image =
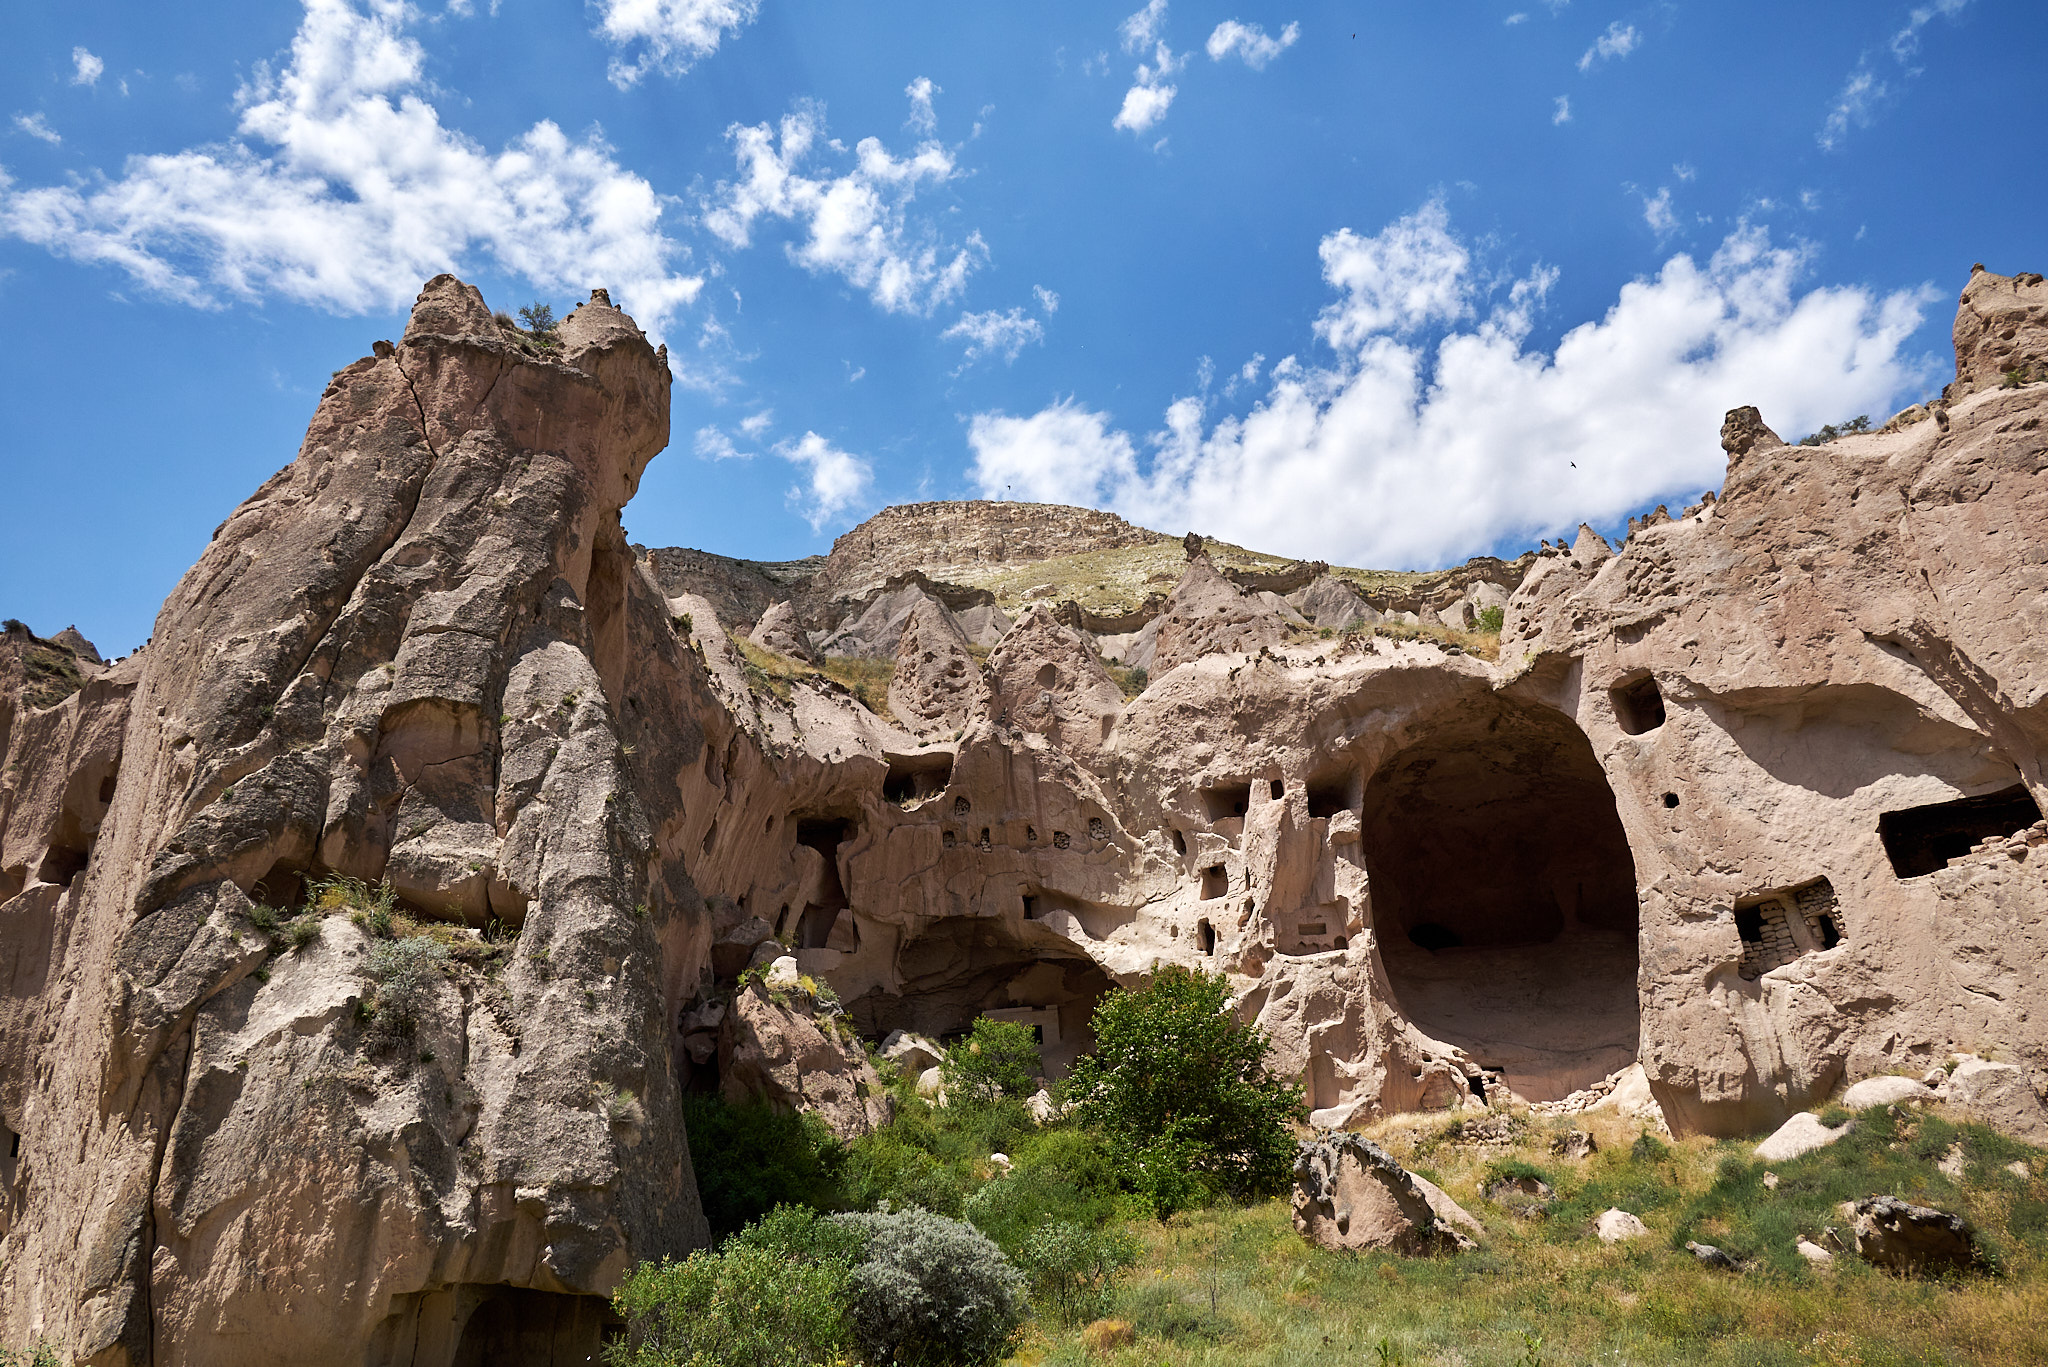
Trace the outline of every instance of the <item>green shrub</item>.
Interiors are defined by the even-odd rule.
[[[0,1367],[63,1367],[64,1359],[53,1346],[45,1340],[39,1338],[31,1350],[24,1354],[19,1354],[0,1346]]]
[[[1099,1141],[1084,1131],[1064,1129],[1049,1131],[1013,1154],[1014,1170],[983,1185],[965,1202],[964,1217],[1016,1259],[1034,1230],[1050,1222],[1062,1221],[1091,1229],[1099,1228],[1117,1216],[1119,1183],[1113,1160]]]
[[[948,1100],[984,1105],[1005,1098],[1027,1097],[1035,1092],[1041,1065],[1040,1049],[1034,1030],[1024,1024],[976,1018],[967,1037],[948,1050],[942,1066]]]
[[[1064,1220],[1053,1220],[1038,1226],[1024,1241],[1016,1259],[1029,1284],[1034,1299],[1066,1324],[1084,1323],[1107,1315],[1116,1277],[1137,1262],[1139,1246],[1130,1233],[1121,1227],[1093,1228]]]
[[[323,918],[308,913],[282,925],[282,940],[295,953],[301,953],[316,940],[320,938]]]
[[[1477,626],[1480,631],[1495,635],[1499,635],[1503,629],[1505,613],[1503,607],[1496,605],[1483,608],[1477,616]]]
[[[783,1114],[758,1101],[732,1105],[715,1096],[691,1096],[683,1102],[683,1113],[702,1206],[714,1238],[723,1239],[785,1204],[827,1212],[847,1204],[841,1186],[847,1153],[815,1114]]]
[[[895,1213],[841,1215],[834,1219],[867,1235],[865,1256],[845,1281],[846,1311],[855,1344],[870,1363],[891,1363],[901,1367],[940,1367],[944,1364],[989,1364],[998,1361],[1013,1340],[1025,1313],[1024,1279],[992,1242],[968,1225],[921,1209]]]
[[[853,1205],[870,1210],[886,1204],[894,1209],[914,1206],[956,1217],[963,1211],[963,1182],[961,1176],[903,1132],[901,1122],[876,1133],[858,1138],[850,1147],[845,1171],[846,1191]]]
[[[377,982],[376,1007],[379,1023],[395,1030],[409,1030],[417,1021],[418,1012],[451,956],[447,945],[427,936],[376,943],[365,958],[365,972]]]
[[[1223,1337],[1227,1326],[1223,1319],[1203,1305],[1189,1302],[1180,1285],[1149,1280],[1127,1287],[1119,1299],[1119,1310],[1140,1335],[1178,1344],[1194,1342],[1215,1342]]]
[[[842,1229],[806,1210],[785,1207],[714,1252],[701,1250],[680,1263],[668,1260],[637,1266],[613,1294],[613,1308],[627,1323],[627,1334],[606,1348],[605,1360],[615,1367],[795,1367],[842,1362],[850,1331],[842,1309],[848,1281],[861,1244],[860,1231]]]
[[[1099,1129],[1134,1189],[1146,1195],[1161,1218],[1224,1193],[1239,1201],[1276,1193],[1290,1185],[1297,1146],[1289,1123],[1306,1116],[1301,1089],[1274,1076],[1265,1064],[1271,1043],[1257,1029],[1239,1023],[1228,1011],[1229,988],[1223,978],[1168,965],[1141,991],[1116,990],[1101,1000],[1093,1019],[1097,1050],[1078,1061],[1068,1082],[1078,1123]]]

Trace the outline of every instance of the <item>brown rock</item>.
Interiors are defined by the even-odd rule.
[[[1731,463],[1756,449],[1784,445],[1782,439],[1765,424],[1758,409],[1752,406],[1745,406],[1728,411],[1721,432],[1721,445],[1731,458]]]
[[[1204,655],[1255,651],[1278,644],[1286,637],[1286,622],[1270,603],[1257,594],[1247,593],[1217,572],[1205,553],[1191,556],[1186,569],[1162,611],[1154,648],[1153,672],[1161,674]]]
[[[806,1006],[801,991],[790,992],[778,1003],[765,987],[753,987],[738,993],[723,1020],[719,1044],[721,1091],[729,1101],[760,1100],[785,1111],[808,1111],[819,1116],[840,1140],[851,1140],[886,1124],[891,1114],[888,1096],[859,1043],[840,1034],[829,1017],[822,1017]]]
[[[1358,1135],[1343,1133],[1304,1142],[1297,1160],[1293,1204],[1295,1229],[1310,1242],[1333,1251],[1384,1250],[1417,1257],[1451,1253],[1475,1247],[1474,1237],[1482,1232],[1479,1223],[1435,1187],[1405,1169],[1383,1149]]]
[[[2048,380],[2048,282],[2038,273],[2006,277],[1983,269],[1973,273],[1961,296],[1952,335],[1957,359],[1957,379],[1944,394],[1952,401],[2005,384],[2012,374],[2024,381]]]
[[[793,605],[786,599],[768,607],[749,636],[753,643],[781,655],[815,664],[817,656],[797,619]]]
[[[1027,612],[990,657],[989,669],[993,690],[987,706],[1000,723],[1043,735],[1049,742],[1084,762],[1093,758],[1105,744],[1123,709],[1122,695],[1087,642],[1076,631],[1058,622],[1049,609],[1041,605]]]
[[[1979,1259],[1973,1231],[1962,1217],[1903,1201],[1894,1196],[1876,1196],[1855,1202],[1850,1210],[1855,1251],[1864,1261],[1891,1271],[1913,1275],[1937,1275],[1944,1272],[1969,1270]]]
[[[987,716],[989,689],[961,626],[943,606],[928,598],[916,605],[901,630],[896,649],[896,667],[888,690],[891,713],[916,731],[957,732],[978,716]]]

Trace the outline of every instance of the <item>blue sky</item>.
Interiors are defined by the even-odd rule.
[[[1863,411],[1880,418],[1948,379],[1952,302],[1974,260],[2008,273],[2048,264],[2038,130],[2048,124],[2048,9],[2033,0],[1816,0],[1801,4],[1515,0],[1273,5],[1187,0],[1014,6],[790,0],[652,0],[29,5],[15,0],[0,63],[0,295],[15,331],[0,383],[8,535],[0,541],[0,609],[48,634],[74,620],[109,653],[140,643],[161,600],[233,506],[293,455],[327,375],[397,332],[420,281],[444,268],[477,282],[494,305],[571,304],[600,284],[669,345],[677,370],[673,440],[625,514],[633,538],[769,559],[806,555],[887,502],[982,495],[1084,502],[1280,552],[1392,568],[1505,552],[1717,485],[1720,412],[1751,402],[1788,438]]]

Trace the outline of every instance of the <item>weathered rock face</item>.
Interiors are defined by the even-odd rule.
[[[1947,395],[1952,400],[2007,383],[2010,376],[2026,381],[2048,380],[2048,282],[2037,272],[2008,278],[1978,267],[1964,291],[1952,334],[1958,363],[1956,381]]]
[[[1360,1135],[1338,1134],[1303,1143],[1297,1159],[1293,1211],[1295,1229],[1311,1242],[1334,1251],[1383,1250],[1414,1256],[1446,1254],[1473,1248],[1482,1229],[1478,1222],[1433,1184],[1403,1168],[1390,1154]]]
[[[659,599],[635,574],[616,516],[668,432],[668,368],[627,318],[598,299],[563,321],[559,357],[534,360],[508,344],[475,290],[442,276],[426,286],[403,341],[339,372],[297,458],[236,511],[167,603],[150,647],[62,703],[15,720],[9,745],[32,745],[28,784],[9,800],[8,846],[44,845],[5,907],[4,1122],[22,1141],[9,1166],[1,1320],[11,1343],[43,1334],[92,1363],[444,1362],[491,1347],[513,1324],[554,1323],[564,1349],[595,1342],[604,1294],[633,1259],[686,1249],[703,1238],[670,1057],[672,1005],[696,973],[701,902],[655,855],[683,806],[676,777],[700,758],[703,731],[654,702],[688,698],[696,663],[674,645]],[[462,968],[425,984],[410,1032],[383,1032],[356,1007],[373,998],[362,931],[330,914],[307,952],[272,960],[251,910],[303,903],[306,874],[387,878],[420,916],[507,926],[517,942],[495,971]],[[601,1101],[630,1094],[647,1119],[624,1127]]]
[[[868,1041],[904,1031],[944,1043],[983,1015],[1037,1026],[1049,1077],[1088,1047],[1095,1002],[1170,962],[1222,973],[1323,1126],[1514,1096],[1558,1112],[1612,1104],[1684,1131],[1764,1134],[1848,1082],[1995,1044],[2002,1073],[1966,1083],[2009,1118],[2048,1083],[2048,853],[2039,807],[2048,734],[2048,386],[1978,389],[1883,432],[1788,448],[1751,412],[1729,420],[1730,476],[1719,500],[1640,521],[1617,549],[1589,529],[1521,566],[1483,566],[1413,606],[1464,624],[1512,583],[1499,666],[1431,641],[1315,631],[1356,611],[1314,565],[1239,584],[1197,554],[1156,607],[1125,621],[1033,606],[1011,627],[985,595],[931,578],[936,554],[874,542],[887,527],[952,528],[961,554],[1078,553],[1149,531],[1011,504],[879,518],[822,563],[763,566],[626,547],[617,512],[667,433],[666,369],[626,318],[600,300],[563,323],[561,352],[539,358],[501,338],[473,290],[432,281],[405,339],[337,375],[298,459],[237,511],[167,605],[149,648],[113,666],[9,632],[0,666],[0,1119],[23,1144],[0,1178],[0,1334],[46,1334],[96,1362],[446,1363],[495,1350],[514,1325],[548,1324],[562,1353],[582,1352],[624,1267],[702,1239],[678,1096],[715,1089],[828,1111],[846,1133],[877,1122],[849,1041],[735,991],[749,965],[827,982]],[[403,1045],[379,1023],[371,936],[338,913],[300,954],[275,955],[251,915],[256,901],[300,911],[309,877],[381,879],[457,948]],[[896,668],[886,710],[821,677],[763,678],[733,638],[826,628]],[[1150,683],[1127,703],[1095,654],[1113,635]]]
[[[1850,1217],[1854,1247],[1858,1255],[1871,1264],[1902,1274],[1929,1275],[1968,1270],[1979,1260],[1974,1234],[1964,1218],[1890,1196],[1877,1196],[1855,1202],[1844,1210]]]

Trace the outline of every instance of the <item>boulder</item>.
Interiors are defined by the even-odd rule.
[[[1490,1202],[1523,1219],[1542,1218],[1556,1198],[1553,1189],[1546,1183],[1532,1176],[1501,1178],[1484,1187],[1484,1194]]]
[[[1645,1224],[1634,1214],[1615,1208],[1610,1208],[1597,1216],[1594,1222],[1594,1232],[1601,1241],[1609,1244],[1628,1241],[1647,1236],[1650,1232]]]
[[[885,1125],[892,1114],[888,1097],[857,1039],[843,1039],[831,1023],[816,1018],[801,995],[776,1001],[757,987],[738,993],[722,1023],[719,1045],[720,1091],[729,1102],[764,1101],[780,1110],[816,1113],[840,1140],[850,1140]],[[794,960],[777,960],[788,965],[793,979]]]
[[[1721,445],[1732,463],[1756,449],[1784,445],[1783,440],[1765,424],[1758,409],[1753,406],[1743,406],[1727,412],[1721,432]]]
[[[1287,598],[1288,603],[1317,629],[1343,632],[1358,626],[1373,625],[1383,620],[1382,614],[1370,606],[1349,582],[1325,573]]]
[[[1895,1272],[1918,1275],[1967,1270],[1979,1261],[1973,1230],[1962,1217],[1908,1202],[1885,1194],[1855,1202],[1849,1207],[1855,1251],[1864,1261]]]
[[[1575,1129],[1553,1137],[1549,1144],[1550,1152],[1554,1155],[1575,1161],[1590,1157],[1598,1148],[1597,1140],[1590,1132]]]
[[[1833,1263],[1834,1255],[1826,1249],[1804,1238],[1800,1238],[1795,1245],[1797,1253],[1809,1263],[1818,1266],[1826,1266]]]
[[[891,1032],[884,1038],[880,1052],[882,1057],[894,1063],[908,1075],[917,1076],[938,1065],[943,1061],[945,1051],[941,1045],[925,1036],[899,1029]]]
[[[1809,1111],[1794,1115],[1754,1149],[1755,1156],[1768,1162],[1784,1162],[1833,1143],[1849,1132],[1849,1125],[1831,1129]]]
[[[1733,1256],[1716,1246],[1688,1240],[1685,1246],[1701,1265],[1718,1270],[1727,1271],[1740,1271],[1740,1264]]]
[[[711,951],[714,972],[722,979],[732,979],[749,966],[757,947],[772,938],[774,928],[763,918],[749,916],[715,933]]]
[[[1431,1183],[1408,1172],[1386,1151],[1360,1135],[1331,1134],[1302,1144],[1297,1158],[1293,1211],[1295,1229],[1310,1242],[1332,1251],[1385,1250],[1413,1256],[1451,1253],[1474,1247],[1480,1225]]]
[[[1929,1087],[1913,1079],[1894,1075],[1885,1075],[1865,1079],[1849,1087],[1841,1098],[1841,1104],[1847,1109],[1860,1111],[1873,1107],[1932,1100],[1935,1094]]]
[[[1981,1059],[1965,1059],[1948,1078],[1947,1101],[1970,1119],[2027,1143],[2048,1146],[2048,1116],[2024,1069],[2011,1064],[1989,1062]]]

